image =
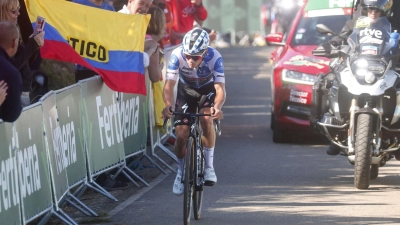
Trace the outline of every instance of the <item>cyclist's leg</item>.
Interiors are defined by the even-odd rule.
[[[177,97],[175,105],[175,112],[182,113],[196,113],[197,106],[197,102],[198,102],[201,96],[194,90],[189,86],[179,81],[178,86]],[[189,134],[190,124],[190,117],[187,115],[176,115],[174,122],[176,139],[175,146],[175,153],[178,159],[183,159],[186,154],[185,147],[186,149],[186,142]]]
[[[204,149],[205,155],[205,172],[204,176],[205,180],[205,185],[212,186],[217,182],[217,178],[214,169],[213,162],[214,152],[214,148],[216,140],[216,136],[213,124],[213,119],[209,116],[201,117],[200,120],[203,132],[202,141]],[[210,107],[213,105],[215,96],[215,90],[214,86],[209,86],[207,94],[203,96],[200,102],[200,113],[211,114]]]
[[[178,161],[178,170],[176,178],[174,182],[173,188],[173,192],[177,195],[183,194],[184,188],[182,181],[182,174],[183,170],[184,158],[186,154],[186,144],[189,133],[189,117],[184,115],[176,115],[174,121],[176,141],[175,142],[175,153],[177,157]],[[175,112],[182,112],[184,113],[195,112],[197,105],[197,100],[193,101],[192,96],[187,93],[187,86],[179,81],[178,86],[178,90],[176,102],[175,107]]]

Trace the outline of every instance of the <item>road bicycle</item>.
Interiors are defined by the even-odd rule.
[[[211,116],[211,114],[193,113],[187,113],[173,112],[174,115],[188,115],[190,118],[189,125],[190,123],[190,130],[186,145],[187,151],[184,161],[182,179],[182,183],[184,183],[184,196],[183,213],[184,225],[190,225],[192,210],[195,220],[200,220],[204,193],[204,187],[205,183],[204,179],[205,161],[205,156],[201,136],[202,138],[202,131],[199,118],[201,116]],[[218,137],[221,133],[220,124],[220,120],[214,120],[214,128]],[[166,130],[166,124],[168,120],[167,118],[164,122],[164,130]]]

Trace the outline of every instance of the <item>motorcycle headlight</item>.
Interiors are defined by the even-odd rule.
[[[368,60],[364,58],[359,58],[354,61],[351,66],[354,73],[357,77],[364,80],[367,73],[372,73],[373,75],[378,77],[383,76],[387,66],[383,61],[377,60]],[[368,74],[369,77],[371,77],[371,74]]]
[[[287,82],[304,84],[309,85],[313,85],[315,82],[317,77],[316,76],[316,75],[307,74],[299,72],[283,69],[282,72],[282,80]]]

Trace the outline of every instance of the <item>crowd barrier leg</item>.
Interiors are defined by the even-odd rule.
[[[119,201],[99,185],[89,176],[89,180],[84,182],[73,194],[76,198],[80,198],[82,195],[87,189],[88,188],[90,188],[95,191],[112,200],[117,201]]]
[[[66,202],[68,203],[84,214],[88,216],[94,216],[98,217],[98,214],[95,212],[81,201],[73,195],[72,194],[68,194],[70,195],[66,198]],[[75,203],[76,202],[78,203]]]
[[[140,187],[140,185],[132,179],[132,178],[129,174],[136,178],[140,181],[147,186],[150,186],[146,181],[139,176],[133,171],[129,168],[129,164],[127,167],[126,163],[117,171],[117,173],[113,175],[112,179],[114,179],[121,173],[127,178],[134,184],[138,187]],[[124,161],[126,162],[126,160]]]
[[[151,126],[151,146],[152,150],[151,152],[151,156],[155,158],[160,162],[166,167],[173,172],[176,173],[176,170],[174,169],[160,157],[156,154],[154,150],[158,147],[159,148],[176,162],[178,162],[176,157],[174,153],[172,152],[161,143],[160,131],[156,128]],[[171,133],[170,131],[168,135],[166,135],[166,139],[168,139]],[[156,132],[156,137],[155,139],[157,140],[154,140],[154,132]],[[150,117],[150,122],[152,119],[152,117]]]
[[[87,186],[93,190],[99,193],[112,200],[117,201],[118,201],[115,197],[108,192],[98,184],[95,182],[91,182],[93,183],[88,183]]]
[[[142,157],[144,157],[148,160],[156,167],[165,175],[167,174],[163,168],[159,165],[148,155],[147,154],[146,152]]]
[[[51,211],[44,215],[44,217],[39,221],[38,225],[44,225],[48,222],[52,215],[56,216],[59,219],[65,223],[69,225],[78,225],[72,218],[60,209],[57,210],[53,209]]]

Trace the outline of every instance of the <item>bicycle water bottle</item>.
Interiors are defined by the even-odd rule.
[[[393,30],[395,31],[390,34],[390,39],[394,40],[394,43],[393,48],[398,48],[399,33],[397,33],[397,30]]]

